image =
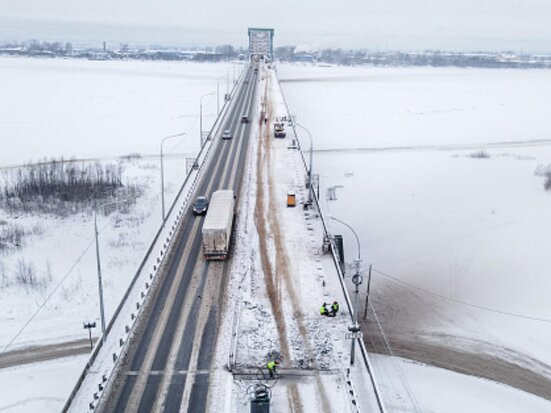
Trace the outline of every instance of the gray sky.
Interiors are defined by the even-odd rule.
[[[332,0],[240,0],[234,1],[212,0],[0,0],[0,40],[21,40],[33,38],[41,40],[71,40],[79,44],[106,41],[117,46],[121,42],[192,46],[213,45],[227,43],[246,46],[247,42],[247,27],[273,27],[276,31],[274,40],[277,46],[293,44],[313,49],[327,47],[418,50],[427,49],[460,50],[506,50],[540,52],[551,52],[551,0]]]

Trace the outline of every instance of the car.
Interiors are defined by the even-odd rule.
[[[230,139],[232,138],[231,131],[229,129],[225,129],[227,130],[224,130],[222,137],[222,139]]]
[[[197,197],[193,205],[192,211],[194,215],[202,215],[206,214],[209,205],[209,201],[207,197],[203,195]]]
[[[249,119],[247,115],[243,115],[245,116],[242,116],[241,121],[243,123],[249,123]]]

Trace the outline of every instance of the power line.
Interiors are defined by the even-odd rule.
[[[73,271],[76,267],[82,260],[90,248],[94,244],[94,240],[92,239],[85,248],[81,254],[73,264],[69,270],[50,293],[44,300],[37,309],[20,329],[8,344],[4,348],[2,352],[6,352],[28,326],[36,317],[45,306],[51,298],[57,291]],[[100,231],[100,233],[104,231],[109,224],[108,222]]]
[[[418,290],[439,298],[465,306],[485,311],[517,318],[540,322],[551,323],[551,319],[530,316],[506,311],[496,309],[475,304],[470,303],[460,300],[456,299],[431,291],[422,288],[397,278],[392,276],[387,273],[377,270],[373,267],[373,272],[378,274],[395,282],[406,286],[412,289]]]

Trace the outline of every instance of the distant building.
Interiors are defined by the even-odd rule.
[[[316,62],[316,58],[311,54],[302,53],[298,53],[293,56],[293,61],[297,62],[314,63]]]

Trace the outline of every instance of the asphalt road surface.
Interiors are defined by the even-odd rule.
[[[144,412],[161,411],[201,412],[207,409],[211,363],[215,350],[222,295],[221,291],[227,267],[226,262],[204,261],[201,249],[201,229],[204,218],[187,211],[180,225],[177,236],[164,264],[164,270],[146,307],[137,322],[135,333],[127,353],[121,357],[115,378],[99,406],[99,411],[112,412]],[[214,140],[209,164],[205,167],[195,195],[210,195],[218,189],[233,189],[238,195],[250,132],[250,124],[241,122],[242,115],[248,115],[252,119],[253,104],[258,75],[248,66],[220,130],[231,129],[232,139],[222,140],[220,135],[213,136]]]

